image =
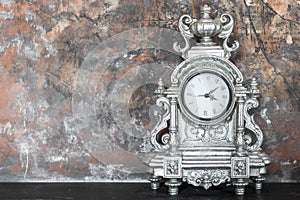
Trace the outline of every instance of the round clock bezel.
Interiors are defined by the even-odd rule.
[[[191,121],[197,124],[204,125],[213,125],[223,121],[230,116],[233,110],[235,104],[234,97],[234,86],[232,82],[228,76],[226,74],[219,70],[208,68],[202,68],[200,69],[196,69],[185,75],[185,76],[181,82],[179,89],[178,102],[183,114]],[[183,97],[186,86],[191,79],[201,73],[212,73],[218,76],[223,79],[227,86],[230,94],[229,101],[229,102],[226,107],[227,107],[225,111],[213,118],[206,119],[199,117],[195,116],[187,107],[184,102],[184,97]]]

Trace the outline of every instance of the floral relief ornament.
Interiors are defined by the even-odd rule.
[[[222,183],[228,182],[232,179],[229,176],[229,174],[222,170],[216,169],[218,170],[208,170],[204,169],[206,170],[195,170],[188,172],[188,176],[185,177],[184,180],[191,184],[195,186],[201,186],[205,188],[206,190],[210,188],[212,186],[216,186]]]

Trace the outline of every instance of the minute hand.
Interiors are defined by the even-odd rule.
[[[218,89],[220,87],[216,87],[216,88],[212,90],[207,94],[210,95]]]

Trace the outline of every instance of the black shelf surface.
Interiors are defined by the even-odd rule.
[[[246,187],[246,192],[245,196],[236,196],[234,193],[234,187],[222,185],[217,187],[211,187],[210,189],[206,190],[200,187],[195,187],[190,185],[184,184],[180,187],[180,191],[178,196],[170,196],[168,193],[168,188],[163,184],[159,190],[150,190],[150,184],[144,183],[0,183],[0,199],[31,199],[48,200],[52,199],[69,200],[78,199],[113,200],[117,199],[128,200],[166,200],[190,200],[194,199],[203,200],[213,200],[217,199],[228,200],[236,199],[240,200],[257,199],[257,200],[272,199],[276,200],[279,199],[285,200],[294,199],[300,200],[300,183],[265,183],[263,189],[259,192],[255,191],[254,186],[250,185]]]

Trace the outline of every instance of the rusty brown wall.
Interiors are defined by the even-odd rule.
[[[299,18],[299,1],[291,0],[215,0],[211,1],[193,0],[1,0],[0,9],[0,162],[0,181],[93,181],[116,180],[145,180],[147,168],[143,164],[144,153],[150,151],[149,134],[155,120],[151,107],[154,103],[153,92],[159,77],[167,77],[181,59],[172,49],[172,43],[182,39],[176,30],[177,20],[182,14],[190,14],[198,18],[200,14],[200,7],[206,3],[214,9],[214,17],[226,12],[232,15],[236,22],[231,42],[235,39],[240,42],[240,49],[232,55],[231,60],[243,71],[246,81],[253,76],[257,77],[262,91],[261,106],[255,113],[255,119],[260,125],[265,135],[264,148],[272,158],[272,163],[268,168],[268,181],[300,181],[300,115]]]

